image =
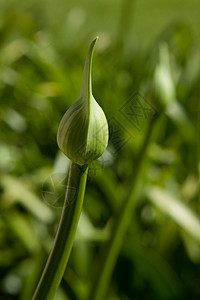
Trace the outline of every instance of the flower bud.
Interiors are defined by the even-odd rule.
[[[74,162],[80,165],[87,164],[101,156],[104,152],[108,143],[108,126],[105,114],[92,95],[92,88],[91,75],[93,51],[96,42],[98,38],[96,37],[92,42],[89,48],[84,68],[82,86],[80,95],[78,99],[65,113],[60,123],[57,135],[57,142],[59,147],[64,154]]]
[[[166,107],[176,99],[176,95],[174,82],[172,77],[170,63],[170,55],[168,45],[164,43],[160,45],[159,52],[159,62],[157,66],[156,65],[155,76],[155,86],[157,95],[160,102],[161,106]]]

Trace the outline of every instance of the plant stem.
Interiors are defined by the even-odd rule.
[[[60,221],[54,242],[53,246],[48,259],[42,275],[39,282],[32,300],[53,300],[62,278],[70,255],[74,240],[76,231],[82,208],[85,191],[87,175],[88,170],[87,165],[80,166],[72,162],[71,165],[68,181],[64,205]]]
[[[147,147],[149,143],[151,135],[154,126],[154,120],[151,120],[144,140],[137,159],[132,180],[133,184],[125,200],[120,208],[114,218],[113,226],[111,232],[111,238],[103,250],[101,254],[102,254],[100,261],[99,268],[96,273],[96,277],[94,279],[91,292],[89,296],[89,300],[102,300],[106,299],[106,294],[110,281],[115,264],[121,248],[124,235],[130,223],[135,201],[133,201],[136,195],[137,189],[137,184],[144,159]]]
[[[198,193],[199,197],[198,198],[200,204],[200,141],[199,137],[200,127],[200,102],[198,103],[197,118],[197,128],[196,132],[197,136],[196,135],[197,145],[197,162],[198,160],[197,166],[198,182]]]

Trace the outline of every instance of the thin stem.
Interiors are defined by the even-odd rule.
[[[148,130],[144,140],[137,159],[133,176],[132,181],[133,183],[131,189],[128,193],[126,198],[123,204],[120,208],[115,216],[111,233],[111,238],[103,250],[102,255],[100,261],[99,268],[96,273],[96,277],[94,279],[92,289],[88,299],[93,300],[102,300],[106,299],[106,294],[111,278],[114,267],[121,248],[124,235],[130,223],[133,210],[134,206],[134,200],[137,190],[137,184],[144,159],[147,147],[148,146],[153,128],[154,120],[152,120],[148,128]]]
[[[32,300],[53,300],[62,278],[70,255],[74,240],[76,231],[82,208],[85,191],[86,182],[88,169],[86,165],[82,166],[72,163],[71,165],[69,177],[67,187],[65,201],[60,221],[54,242],[53,246],[48,259],[42,275],[37,287],[34,295]]]
[[[133,10],[134,1],[132,0],[124,0],[121,2],[119,24],[118,30],[117,41],[117,46],[120,47],[120,50],[124,50],[122,48],[125,43],[126,43],[126,39],[129,35],[131,26],[131,23],[133,19],[133,15],[134,9]]]
[[[198,190],[199,204],[200,202],[200,141],[199,137],[200,127],[200,102],[198,103],[197,120],[197,128],[196,132],[197,136],[196,138],[197,142],[197,166],[198,182]]]

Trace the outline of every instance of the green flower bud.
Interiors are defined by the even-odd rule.
[[[57,135],[57,142],[59,147],[64,154],[74,162],[80,165],[87,164],[101,156],[104,152],[108,143],[108,126],[105,114],[92,95],[92,84],[91,75],[93,51],[96,42],[98,38],[97,36],[92,42],[89,48],[84,68],[82,86],[80,95],[78,99],[65,113],[60,123]]]
[[[157,66],[156,65],[155,76],[155,84],[156,92],[157,94],[161,105],[165,107],[169,105],[171,103],[176,99],[176,95],[174,82],[172,77],[170,63],[170,55],[168,45],[164,43],[163,42],[160,46],[159,51],[159,62]]]

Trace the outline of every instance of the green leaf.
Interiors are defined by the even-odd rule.
[[[24,207],[24,208],[41,221],[45,223],[50,223],[54,220],[54,215],[50,208],[45,205],[24,183],[23,181],[13,176],[7,175],[2,175],[1,179],[1,183],[4,189],[4,198],[6,201],[6,205],[9,204],[13,204],[18,203]]]
[[[152,186],[148,186],[146,189],[145,193],[148,199],[155,205],[165,214],[169,216],[171,218],[184,230],[188,233],[195,239],[199,241],[200,241],[200,221],[196,214],[187,206],[173,195],[164,189]]]

